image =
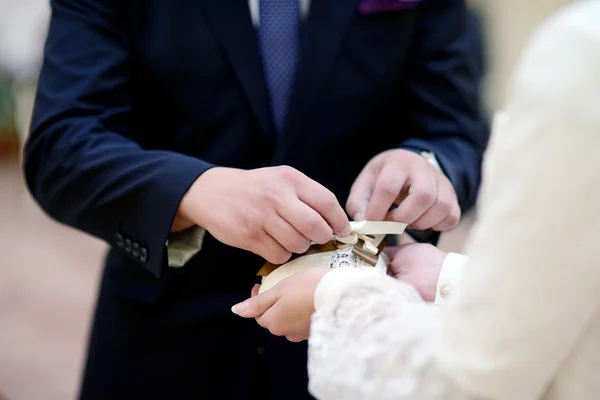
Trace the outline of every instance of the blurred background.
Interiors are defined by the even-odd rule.
[[[49,14],[48,0],[0,0],[0,400],[68,400],[76,397],[85,352],[88,330],[94,306],[97,287],[105,246],[102,242],[54,222],[44,215],[30,197],[24,185],[20,170],[21,154],[26,139]],[[570,0],[506,0],[502,1],[474,0],[468,2],[472,12],[470,21],[478,63],[481,73],[482,107],[490,115],[501,106],[509,76],[527,38],[537,24]],[[475,217],[473,211],[453,230],[442,235],[440,247],[448,251],[461,252]]]

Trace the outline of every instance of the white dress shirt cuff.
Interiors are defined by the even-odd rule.
[[[455,253],[448,253],[442,265],[436,289],[436,296],[434,302],[436,305],[445,306],[454,304],[458,298],[459,286],[464,272],[467,256]]]
[[[179,232],[170,235],[167,242],[168,264],[169,267],[178,268],[182,267],[194,256],[201,250],[203,241],[206,233],[205,229],[197,226],[192,228]]]

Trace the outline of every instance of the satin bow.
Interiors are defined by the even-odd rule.
[[[336,248],[340,249],[352,247],[353,252],[374,266],[377,262],[378,256],[381,250],[380,245],[387,234],[394,234],[398,235],[403,233],[408,225],[403,223],[388,221],[353,221],[351,224],[351,234],[345,237],[333,236],[333,242]]]

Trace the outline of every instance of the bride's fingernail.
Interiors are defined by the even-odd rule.
[[[359,222],[364,220],[364,216],[362,212],[357,212],[359,213],[356,213],[354,217],[354,221],[355,221]]]
[[[239,303],[233,306],[231,309],[232,312],[237,315],[241,315],[247,308],[247,306],[245,302],[241,302],[243,303]]]

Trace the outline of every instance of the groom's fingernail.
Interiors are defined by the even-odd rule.
[[[362,212],[357,212],[359,213],[356,213],[354,217],[354,221],[355,221],[359,222],[364,220],[364,216]]]
[[[350,235],[352,231],[352,230],[349,224],[341,233],[341,237],[346,237]]]

